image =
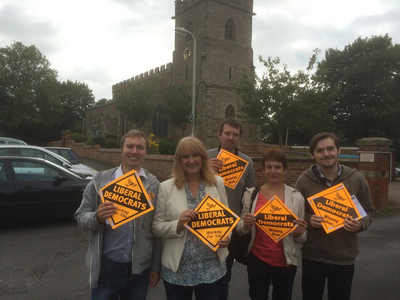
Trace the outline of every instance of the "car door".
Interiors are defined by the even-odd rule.
[[[18,212],[14,208],[14,196],[16,190],[9,171],[7,167],[7,160],[0,160],[0,220],[5,220],[9,218],[14,218]]]
[[[82,187],[79,187],[74,180],[53,166],[42,161],[16,160],[10,159],[11,167],[14,174],[16,191],[14,201],[14,203],[19,214],[19,218],[42,217],[50,217],[64,215],[72,215],[79,205],[82,194]]]

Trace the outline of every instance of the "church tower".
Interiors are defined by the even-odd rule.
[[[199,138],[209,147],[216,147],[220,143],[216,137],[218,126],[222,119],[230,116],[237,117],[240,106],[238,96],[234,88],[238,87],[239,79],[246,73],[250,75],[254,72],[253,60],[252,35],[253,0],[175,0],[175,27],[182,27],[191,32],[196,40],[196,111],[195,136]],[[190,34],[183,35],[175,34],[175,48],[173,54],[173,73],[172,84],[178,86],[184,83],[191,87],[193,75],[193,39]],[[242,135],[242,142],[255,142],[257,138],[256,126],[243,123],[244,127]]]

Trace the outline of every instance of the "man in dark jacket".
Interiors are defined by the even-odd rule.
[[[331,187],[338,184],[343,183],[350,195],[355,195],[368,215],[358,220],[349,217],[344,220],[344,226],[328,234],[324,230],[321,224],[324,218],[315,214],[306,200],[306,220],[308,224],[308,236],[302,248],[302,278],[303,300],[322,299],[326,279],[328,283],[328,300],[343,300],[350,299],[355,259],[358,254],[358,246],[357,233],[366,230],[371,223],[374,213],[369,186],[361,173],[337,163],[340,150],[338,138],[332,133],[323,132],[314,136],[310,142],[310,152],[317,164],[313,165],[298,178],[295,187],[306,199]]]
[[[160,279],[162,243],[161,239],[155,238],[151,230],[154,210],[149,212],[120,226],[113,229],[107,219],[117,211],[117,207],[111,202],[101,203],[100,190],[110,182],[133,170],[137,170],[144,187],[152,200],[154,206],[156,205],[157,197],[160,184],[156,177],[148,172],[142,167],[149,147],[149,140],[143,132],[136,130],[131,130],[121,138],[122,154],[122,163],[119,167],[99,172],[87,186],[84,192],[82,202],[75,214],[79,227],[90,232],[89,248],[87,253],[86,262],[90,272],[91,299],[114,299],[129,300],[146,299],[148,287],[155,287]]]

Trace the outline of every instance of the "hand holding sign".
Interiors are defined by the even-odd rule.
[[[195,210],[189,209],[182,212],[180,218],[178,222],[177,229],[180,230],[184,228],[184,224],[189,221],[190,221],[196,218],[197,214],[197,213]]]
[[[204,242],[208,246],[215,251],[220,247],[227,247],[230,241],[228,234],[231,232],[238,222],[240,218],[227,207],[218,200],[214,198],[209,194],[207,194],[197,207],[195,212],[196,216],[183,225]],[[190,213],[190,217],[192,217],[192,210]],[[185,212],[185,217],[189,217],[186,213]],[[189,210],[183,211],[188,212]]]
[[[117,212],[117,207],[111,202],[106,202],[99,205],[97,212],[97,218],[99,222],[100,223],[104,223],[106,219],[110,218],[113,215]]]

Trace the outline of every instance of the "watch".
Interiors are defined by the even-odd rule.
[[[187,47],[187,49],[186,47],[183,53],[183,56],[184,60],[188,60],[190,57],[191,53],[191,49]]]

